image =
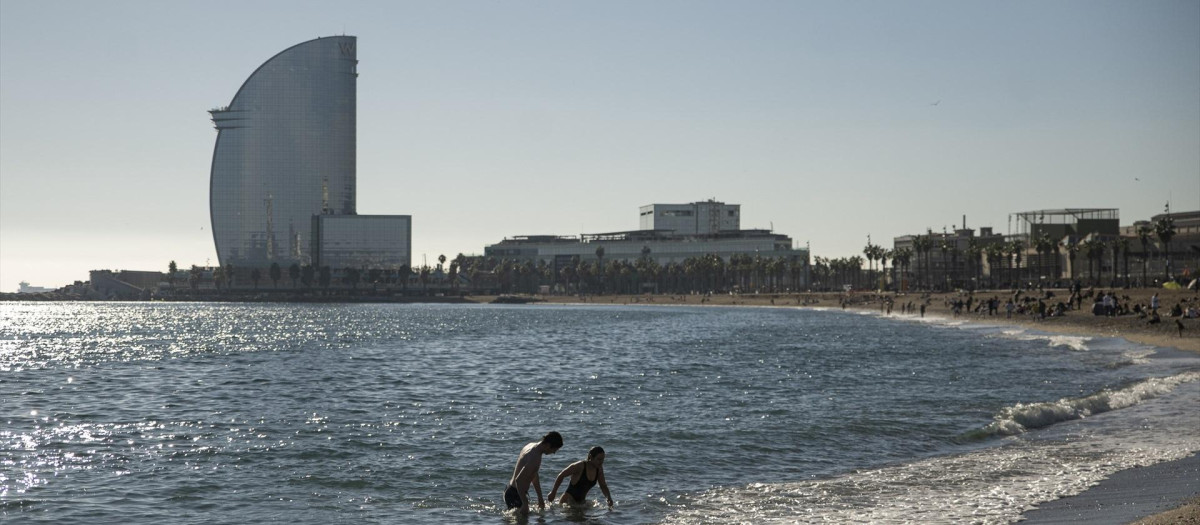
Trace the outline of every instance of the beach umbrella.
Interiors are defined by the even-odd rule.
[[[1200,279],[1193,279],[1189,284],[1186,289],[1192,290],[1196,290],[1200,289]]]
[[[1163,284],[1163,288],[1173,290],[1178,290],[1184,288],[1179,283],[1172,281]]]

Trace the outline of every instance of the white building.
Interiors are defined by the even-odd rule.
[[[485,256],[522,261],[544,262],[557,268],[569,264],[574,256],[583,261],[595,261],[597,249],[603,248],[603,261],[621,260],[631,262],[646,256],[661,265],[684,262],[686,258],[716,255],[727,261],[734,255],[755,255],[765,258],[783,258],[808,261],[808,251],[803,248],[794,248],[791,237],[762,230],[744,230],[704,236],[680,236],[658,231],[635,231],[598,234],[584,234],[580,236],[516,236],[485,247]]]
[[[740,205],[728,205],[714,200],[681,205],[655,204],[640,207],[641,230],[575,236],[535,235],[515,236],[485,247],[485,256],[518,261],[543,262],[557,269],[573,264],[573,260],[586,262],[609,261],[633,262],[643,258],[651,259],[660,265],[681,264],[688,258],[716,255],[727,262],[735,255],[757,256],[766,259],[786,259],[792,263],[801,262],[807,267],[809,260],[808,248],[796,247],[789,236],[766,230],[740,230]],[[596,254],[602,248],[602,257]]]
[[[740,230],[740,204],[727,204],[713,200],[684,204],[653,204],[640,207],[640,230],[668,230],[677,235],[713,235],[723,232]]]

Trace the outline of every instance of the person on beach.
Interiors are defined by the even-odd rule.
[[[598,484],[607,501],[609,508],[614,505],[604,475],[603,466],[605,455],[603,448],[597,446],[590,449],[586,459],[573,463],[562,470],[556,479],[548,499],[553,501],[559,487],[562,482],[569,477],[570,481],[559,503],[581,504],[585,502],[586,495],[593,485]]]
[[[544,502],[539,477],[539,471],[543,455],[556,453],[563,445],[563,439],[559,433],[553,431],[548,433],[538,442],[533,442],[524,446],[519,454],[513,473],[504,491],[504,500],[508,510],[519,508],[521,513],[528,513],[530,508],[527,494],[530,484],[534,487],[538,497],[539,508],[544,509]]]

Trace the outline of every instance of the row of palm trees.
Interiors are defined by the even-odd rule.
[[[949,288],[984,284],[983,263],[987,263],[989,269],[987,283],[992,286],[1042,280],[1043,276],[1055,281],[1062,275],[1060,250],[1064,250],[1070,263],[1070,281],[1078,278],[1076,260],[1080,255],[1087,260],[1089,277],[1096,286],[1102,283],[1106,255],[1110,255],[1114,281],[1124,276],[1122,284],[1128,287],[1130,280],[1129,257],[1133,255],[1131,238],[1124,237],[1108,240],[1090,236],[1076,241],[1056,242],[1045,232],[1029,241],[1037,260],[1020,263],[1029,250],[1022,240],[980,244],[976,238],[969,238],[965,250],[959,250],[955,239],[928,233],[914,237],[911,248],[891,250],[869,243],[862,249],[868,264],[866,280],[874,287],[887,275],[884,271],[888,260],[893,261],[890,281],[897,282],[896,270],[915,287],[924,289]],[[1173,220],[1165,216],[1152,226],[1138,227],[1137,238],[1141,243],[1142,277],[1143,286],[1149,283],[1147,272],[1150,256],[1150,244],[1156,238],[1164,249],[1160,253],[1168,262],[1164,269],[1164,279],[1170,279],[1170,241],[1175,235]],[[823,260],[839,276],[848,271],[847,266],[861,267],[862,258]],[[941,253],[941,275],[934,276],[933,256]],[[915,274],[909,272],[914,256],[917,268]],[[1124,261],[1124,272],[1117,272],[1119,259]],[[963,255],[964,267],[958,265],[959,255]],[[818,257],[816,267],[822,265],[822,259]],[[876,260],[881,271],[875,272]]]
[[[638,293],[652,291],[663,293],[683,293],[736,290],[765,292],[801,289],[807,280],[806,264],[802,258],[775,257],[740,254],[731,256],[728,261],[715,254],[689,258],[677,263],[660,264],[650,256],[647,248],[637,260],[605,259],[603,248],[597,248],[595,260],[583,260],[577,256],[556,267],[546,262],[492,257],[468,257],[460,254],[448,263],[444,255],[438,256],[438,267],[346,268],[293,264],[285,269],[273,262],[264,274],[261,268],[251,268],[247,274],[230,262],[212,271],[212,283],[219,290],[232,287],[247,288],[247,279],[256,291],[264,277],[269,278],[273,288],[279,288],[286,275],[293,289],[329,288],[333,286],[355,289],[365,284],[376,290],[400,287],[407,292],[409,283],[415,280],[422,292],[430,291],[431,285],[440,290],[459,290],[460,276],[467,277],[476,292],[496,291],[503,293],[537,293],[547,286],[551,289],[587,293]],[[194,265],[188,273],[189,286],[195,291],[205,279],[205,269]],[[177,268],[171,260],[167,277],[173,286]]]
[[[595,261],[575,256],[556,266],[543,260],[533,261],[491,257],[471,258],[466,261],[466,269],[473,282],[479,282],[482,275],[491,274],[501,293],[535,293],[544,286],[572,293],[602,294],[607,293],[630,294],[648,292],[679,294],[698,292],[750,291],[773,292],[801,289],[806,281],[806,265],[804,259],[741,254],[731,255],[727,261],[715,253],[687,258],[680,262],[660,263],[651,257],[648,250],[643,249],[642,256],[632,260],[620,259],[605,260],[603,248],[597,248]]]
[[[405,265],[393,268],[364,268],[346,267],[335,270],[329,266],[302,265],[294,262],[285,271],[293,289],[303,288],[310,289],[316,286],[327,289],[336,283],[355,289],[361,284],[370,284],[376,287],[381,286],[403,285],[405,289],[414,276],[421,285],[426,286],[439,277],[454,283],[462,260],[455,260],[450,263],[448,278],[441,271],[446,259],[442,254],[436,270],[426,265],[416,268]],[[264,277],[262,268],[252,267],[247,275],[242,276],[239,268],[232,263],[227,263],[212,270],[211,281],[218,290],[235,286],[244,287],[246,278],[256,290]],[[285,269],[275,261],[267,268],[265,277],[270,279],[274,288],[279,288],[279,281],[283,280]],[[188,272],[188,285],[195,291],[204,280],[206,269],[193,265]],[[167,279],[173,288],[178,266],[172,260],[168,267]]]

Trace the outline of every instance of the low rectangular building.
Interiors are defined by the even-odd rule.
[[[327,266],[333,269],[349,268],[370,269],[387,269],[392,270],[411,265],[411,215],[314,215],[312,242],[313,266],[318,268]]]

